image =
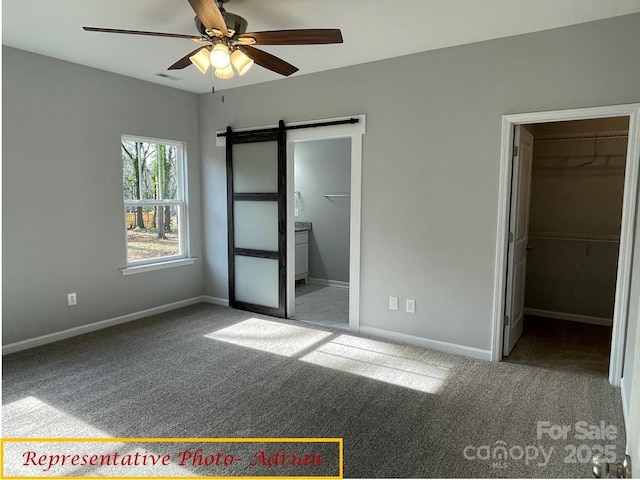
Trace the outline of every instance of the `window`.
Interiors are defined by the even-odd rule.
[[[123,136],[121,140],[121,151],[123,170],[124,209],[126,232],[127,266],[132,266],[171,261],[187,257],[186,226],[187,221],[186,192],[184,181],[184,144],[168,141]]]

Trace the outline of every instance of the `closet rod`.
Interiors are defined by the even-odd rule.
[[[534,137],[534,142],[543,142],[566,141],[572,141],[610,139],[628,139],[628,131],[617,131],[615,132],[597,132],[589,134],[581,134],[562,136],[546,136]]]
[[[556,232],[537,232],[529,232],[529,238],[532,239],[560,240],[569,241],[591,242],[604,243],[619,243],[620,239],[619,235],[593,234],[574,233]]]

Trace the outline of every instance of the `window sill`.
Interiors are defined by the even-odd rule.
[[[120,269],[123,276],[129,275],[176,267],[194,264],[197,258],[183,258],[185,259],[174,260],[148,264],[125,267]]]

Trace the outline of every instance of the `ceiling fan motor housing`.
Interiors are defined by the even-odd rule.
[[[247,32],[248,23],[246,19],[238,15],[222,10],[221,12],[226,24],[227,28],[234,31],[236,35],[237,34],[241,34]],[[200,34],[207,37],[209,36],[206,30],[206,28],[202,23],[197,16],[194,19],[195,24],[197,29]]]
[[[235,31],[236,34],[241,34],[246,32],[247,30],[248,23],[246,19],[238,15],[229,12],[223,11],[222,14],[226,24],[229,29]]]

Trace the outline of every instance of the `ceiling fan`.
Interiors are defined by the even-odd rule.
[[[91,27],[82,27],[86,31],[151,36],[189,39],[200,44],[198,48],[184,56],[167,69],[171,70],[182,69],[192,64],[205,74],[210,65],[216,77],[226,79],[234,76],[234,69],[242,76],[254,63],[284,76],[288,76],[296,72],[298,68],[273,55],[254,47],[254,45],[302,45],[343,43],[343,38],[340,29],[302,29],[278,30],[247,33],[247,20],[240,16],[226,11],[222,5],[230,0],[188,0],[196,14],[195,22],[199,35],[191,35],[145,31],[114,29]]]

